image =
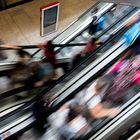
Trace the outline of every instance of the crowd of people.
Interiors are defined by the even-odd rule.
[[[64,140],[76,140],[81,139],[92,130],[95,130],[97,125],[101,123],[105,118],[109,118],[109,119],[113,118],[121,112],[121,108],[120,107],[126,102],[136,95],[140,90],[140,61],[139,42],[138,44],[140,34],[132,45],[132,49],[131,49],[121,56],[119,60],[100,77],[76,95],[75,95],[74,99],[72,99],[66,103],[61,107],[54,113],[49,117],[49,120],[51,124],[57,131]],[[139,22],[139,15],[138,15],[132,19],[126,26],[130,27],[134,24]],[[137,91],[133,90],[133,89],[137,88],[138,90]]]
[[[122,55],[120,59],[109,69],[100,77],[79,93],[71,100],[63,105],[59,110],[52,114],[49,118],[51,125],[55,127],[63,139],[69,140],[76,139],[80,139],[84,136],[89,132],[94,129],[94,127],[106,118],[112,118],[122,111],[119,107],[121,105],[133,96],[136,93],[127,96],[128,92],[127,91],[134,86],[140,86],[140,58],[139,49],[139,45],[140,37],[137,37],[137,40],[133,44],[132,49],[126,53]],[[56,74],[55,70],[59,67],[61,67],[65,74],[68,70],[67,65],[61,63],[57,64],[56,59],[55,46],[52,41],[48,41],[47,43],[38,45],[36,46],[44,50],[43,60],[39,61],[35,61],[37,62],[32,61],[32,55],[26,51],[17,46],[7,45],[1,45],[1,47],[5,47],[10,48],[17,49],[18,60],[13,71],[11,72],[10,77],[13,83],[20,83],[28,85],[30,87],[40,87],[48,82],[56,79]],[[103,43],[94,37],[92,37],[83,50],[77,55],[76,55],[74,60],[73,65],[75,65],[83,58],[88,55]],[[140,16],[138,13],[127,25],[126,23],[126,27],[130,27],[139,22]],[[105,19],[101,19],[102,23]],[[90,31],[91,34],[95,31]],[[44,120],[46,120],[44,115]],[[41,119],[41,116],[38,118]]]
[[[132,53],[132,51],[128,53],[127,53],[121,57],[122,58],[115,63],[109,70],[99,78],[93,82],[94,83],[89,86],[91,87],[86,88],[77,95],[71,100],[63,105],[60,109],[50,116],[50,121],[53,127],[55,127],[59,133],[63,138],[64,139],[68,140],[75,139],[80,139],[92,130],[95,130],[95,128],[100,122],[106,118],[110,118],[110,119],[114,117],[121,112],[120,106],[129,100],[137,94],[139,92],[130,91],[131,88],[131,90],[136,86],[137,86],[140,92],[140,55],[136,55]]]

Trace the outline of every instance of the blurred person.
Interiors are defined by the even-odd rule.
[[[127,65],[128,64],[130,59],[133,55],[133,49],[131,49],[128,51],[120,57],[120,58],[113,66],[112,65],[110,69],[109,67],[109,69],[106,74],[107,74],[111,75],[115,77],[116,76],[122,71],[123,71],[123,70]]]
[[[105,117],[107,117],[111,118],[116,116],[120,111],[118,108],[108,108],[101,104],[102,103],[97,103],[93,108],[93,106],[89,108],[87,104],[86,106],[87,101],[86,103],[80,103],[79,101],[75,101],[78,103],[73,102],[73,99],[70,104],[68,103],[65,104],[54,114],[55,118],[54,120],[53,118],[53,122],[56,126],[57,123],[57,128],[59,133],[65,137],[68,138],[72,138],[77,137],[75,136],[81,137],[87,134],[92,128],[92,127],[94,128],[96,123],[94,122]],[[58,120],[61,119],[61,121]]]
[[[30,53],[27,52],[21,49],[18,49],[17,51],[18,59],[14,67],[9,76],[10,76],[11,81],[12,79],[11,83],[14,84],[25,84],[25,81],[30,77],[31,73],[30,69],[30,65],[32,58],[30,54]]]
[[[42,131],[44,131],[49,127],[49,123],[47,119],[47,114],[50,107],[51,100],[50,102],[51,96],[47,96],[49,95],[45,96],[44,98],[44,96],[40,98],[34,103],[32,109],[33,107],[33,115],[36,121],[36,128],[37,128]]]
[[[111,87],[113,78],[111,75],[103,75],[103,76],[99,78],[88,88],[84,94],[84,97],[83,97],[81,102],[86,103],[88,107],[92,114],[93,111],[93,116],[95,115],[96,120],[97,118],[106,117],[111,117],[111,118],[120,112],[121,111],[117,108],[115,108],[113,107],[112,109],[112,104],[105,103],[104,100],[105,102],[104,97],[105,99],[107,92],[108,94],[108,89]],[[97,111],[99,113],[94,113]],[[113,111],[115,113],[110,113]]]
[[[140,45],[139,47],[140,41],[140,14],[138,14],[134,16],[125,26],[125,27],[129,28],[128,31],[122,36],[126,39],[126,43],[127,42],[133,47],[133,51],[134,55],[139,55],[140,53]]]
[[[71,101],[63,105],[58,111],[53,114],[53,120],[51,120],[52,126],[56,126],[54,127],[57,128],[57,129],[62,138],[68,140],[81,138],[83,136],[90,130],[91,130],[91,128],[89,124],[82,114],[81,113],[81,107],[76,100],[71,100]]]
[[[132,57],[125,68],[113,79],[112,86],[109,88],[108,93],[106,96],[106,99],[111,101],[116,101],[120,102],[123,101],[123,97],[124,98],[126,94],[125,93],[126,90],[131,87],[135,84],[139,83],[139,77],[140,61],[140,55],[134,57]]]
[[[63,69],[63,70],[65,74],[68,70],[68,63],[57,63],[56,60],[56,53],[54,49],[55,49],[55,46],[51,40],[43,44],[39,44],[38,47],[44,50],[44,56],[43,60],[44,62],[48,62],[52,65],[54,69],[59,68],[59,67]]]
[[[73,63],[72,61],[74,67],[76,65],[84,58],[85,58],[85,56],[89,55],[91,53],[99,46],[100,46],[102,42],[94,37],[92,38],[91,38],[83,50],[73,58]]]
[[[42,86],[48,81],[52,80],[54,76],[54,70],[51,64],[46,62],[47,63],[41,62],[33,62],[31,65],[32,76],[28,79],[28,82],[34,86],[34,87],[38,87]]]
[[[32,59],[32,57],[30,53],[22,49],[18,49],[20,50],[17,50],[18,59],[18,63],[22,63],[26,65],[30,64],[30,63]]]
[[[9,77],[11,81],[12,87],[13,85],[17,86],[15,85],[21,85],[19,84],[24,85],[25,85],[25,82],[29,77],[31,73],[30,68],[28,66],[24,65],[21,63],[17,63],[14,68],[9,75]]]
[[[53,67],[55,67],[56,61],[56,56],[54,55],[56,55],[54,50],[55,46],[53,44],[51,40],[47,42],[43,44],[43,43],[38,45],[38,47],[44,50],[43,54],[44,52],[44,59],[43,57],[44,61],[51,63],[49,64],[52,64]]]
[[[103,29],[105,20],[105,18],[106,20],[105,15],[102,16],[98,18],[95,16],[94,17],[89,26],[89,34],[92,35],[99,31]],[[96,14],[99,10],[97,7],[92,13],[93,15],[93,13]],[[97,20],[94,19],[95,17],[96,19]]]

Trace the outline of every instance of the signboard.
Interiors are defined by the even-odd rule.
[[[41,12],[41,19],[40,23],[41,21],[40,28],[40,35],[43,36],[47,35],[57,30],[58,25],[59,11],[59,2],[55,2],[50,4],[49,4],[40,8]]]

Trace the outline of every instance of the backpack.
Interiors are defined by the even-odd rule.
[[[49,108],[48,106],[48,102],[46,102],[44,98],[42,98],[38,100],[33,104],[33,115],[36,121],[36,124],[37,128],[42,129],[46,129],[45,126],[47,123],[48,122],[47,119],[46,115]]]

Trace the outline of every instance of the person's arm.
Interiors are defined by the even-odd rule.
[[[48,81],[50,79],[48,75],[46,76],[44,76],[40,81],[36,82],[34,86],[36,87],[40,87],[44,85],[44,83]]]
[[[21,47],[14,45],[2,44],[4,45],[0,45],[1,48],[14,49],[21,49]]]
[[[38,48],[43,49],[45,48],[45,45],[42,43],[41,43],[37,45]]]
[[[112,118],[116,116],[121,110],[117,108],[108,108],[104,107],[104,105],[100,103],[98,104],[93,108],[90,109],[90,111],[93,116],[93,117],[97,118],[108,117]]]
[[[137,22],[140,18],[140,15],[139,14],[135,16],[124,26],[127,27],[128,27],[132,25]]]
[[[98,40],[94,43],[97,45],[101,45],[103,42],[100,40]]]

